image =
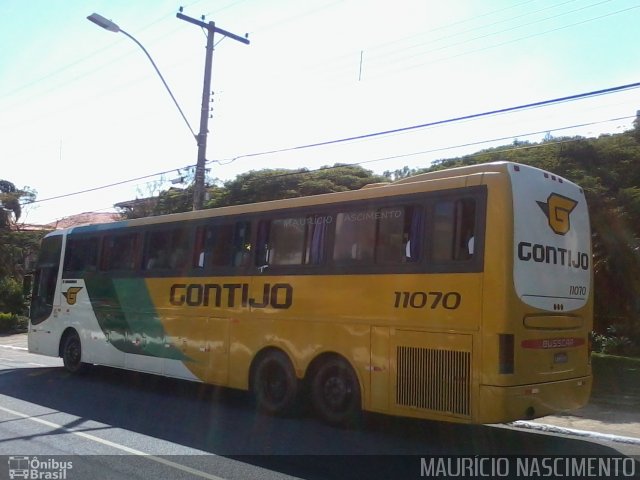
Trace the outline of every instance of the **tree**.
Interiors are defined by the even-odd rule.
[[[212,199],[206,206],[213,207],[253,203],[257,202],[289,198],[359,189],[368,184],[382,182],[385,178],[361,167],[356,165],[336,164],[332,166],[325,166],[313,171],[305,169],[290,170],[284,169],[271,169],[255,170],[239,175],[233,180],[225,182],[223,188],[215,187],[212,191]]]
[[[14,184],[6,180],[0,180],[0,228],[9,228],[9,225],[19,219],[22,212],[22,208],[20,205],[20,197],[24,195],[24,192],[18,190]],[[13,219],[10,217],[13,212]]]
[[[36,258],[43,232],[24,231],[20,230],[20,226],[16,223],[22,212],[21,203],[35,200],[35,193],[27,187],[21,190],[17,189],[13,183],[6,180],[0,180],[0,313],[23,314],[25,306],[22,291],[22,280],[28,266],[28,260]]]
[[[417,169],[413,168],[410,168],[407,166],[402,167],[402,168],[391,171],[388,170],[383,173],[384,177],[392,181],[398,180],[412,176],[417,173]]]

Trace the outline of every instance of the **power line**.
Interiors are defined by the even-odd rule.
[[[93,60],[103,52],[111,49],[115,47],[116,41],[106,46],[93,51],[87,55],[79,58],[37,78],[14,89],[0,94],[0,99],[10,96],[24,89],[57,75],[74,66],[85,62],[89,60]],[[174,14],[173,12],[164,14],[135,30],[138,34],[169,18],[173,18]],[[90,75],[120,59],[131,54],[126,54],[95,68],[82,76]],[[180,30],[175,28],[162,34],[157,38],[164,40],[168,36]],[[202,0],[196,0],[188,4],[182,4],[186,8],[197,3]],[[154,44],[156,41],[151,41],[146,44]],[[244,0],[240,0],[233,3],[237,3]],[[233,4],[223,8],[223,9],[233,5]],[[80,77],[75,77],[72,81],[76,79]],[[69,83],[65,79],[65,84]]]
[[[375,64],[385,57],[433,43],[455,37],[481,29],[489,27],[541,12],[553,8],[557,8],[576,0],[569,0],[559,4],[528,12],[491,23],[482,25],[424,42],[394,49],[390,51],[369,56],[369,63]],[[404,55],[387,63],[391,65],[418,57],[440,50],[444,50],[485,38],[553,19],[606,3],[613,0],[602,0],[602,1],[541,19],[493,32],[469,39],[435,48],[412,55]],[[504,45],[536,36],[542,35],[590,21],[602,18],[629,10],[625,9],[554,29],[536,33],[516,39],[454,55],[445,57],[429,62],[419,64],[418,66],[442,61]],[[345,70],[353,72],[354,53],[336,57],[328,62],[343,64],[346,60],[349,64],[339,67],[333,73],[322,67],[327,62],[307,68],[312,71],[322,69],[322,74],[329,77],[342,76]],[[402,39],[383,43],[369,48],[364,48],[365,52],[380,50],[386,46],[401,42],[419,35],[414,35]],[[513,7],[513,6],[468,19],[432,29],[429,33],[447,28],[456,24],[463,23]],[[292,75],[279,72],[270,76],[272,78],[288,77]],[[387,76],[387,72],[378,74],[373,73],[373,77]],[[415,67],[412,66],[394,70],[401,71]],[[296,73],[300,73],[300,68],[296,66]],[[364,76],[372,77],[371,72]]]
[[[357,162],[342,164],[335,166],[326,166],[315,169],[297,172],[289,172],[270,176],[269,179],[293,175],[301,175],[339,168],[346,166],[354,166],[377,162],[409,157],[473,146],[507,140],[515,138],[523,138],[541,134],[591,126],[598,124],[635,118],[635,115],[622,117],[613,118],[606,120],[579,124],[534,132],[519,134],[467,143],[408,153],[388,156]],[[521,148],[531,148],[546,145],[568,143],[577,141],[580,139],[567,139],[553,142],[546,142],[543,144],[531,146],[526,146]],[[487,152],[477,152],[465,156],[477,156]],[[520,149],[520,148],[504,149],[500,151],[510,151]]]
[[[549,132],[555,132],[590,126],[635,118],[635,116],[625,116],[600,121],[578,124],[533,132],[519,134],[456,145],[395,155],[335,166],[322,167],[301,172],[289,172],[272,176],[268,178],[276,178],[281,176],[298,175],[311,173],[333,169],[345,166],[353,166],[360,165],[382,161],[404,158],[438,152],[502,141],[514,138],[522,138]],[[116,186],[166,174],[180,170],[192,169],[196,165],[188,165],[188,166],[134,178],[84,190],[33,201],[20,204],[23,206],[59,199],[109,188]],[[572,139],[567,141],[549,142],[545,143],[545,145],[556,143],[565,143],[576,140]],[[185,191],[184,195],[191,195],[191,192]],[[479,155],[481,152],[470,155]]]
[[[490,16],[495,14],[531,3],[537,0],[527,0],[520,3],[510,5],[506,7],[490,11],[468,18],[429,29],[428,32],[422,32],[397,39],[388,41],[364,48],[366,52],[380,50],[388,46],[404,42],[410,39],[453,27],[462,24],[477,20],[477,19]],[[313,71],[322,69],[326,70],[326,64],[343,64],[349,62],[340,70],[347,68],[352,71],[353,53],[350,53],[338,55],[317,64],[309,66],[303,69]],[[285,21],[277,22],[266,27],[261,27],[250,33],[260,32],[294,19],[298,19],[300,16],[296,16],[286,19]],[[272,78],[278,78],[286,76],[290,76],[290,74],[284,74],[280,72],[273,75],[268,76]],[[404,51],[413,46],[397,48],[389,52],[392,54],[399,51]],[[531,14],[530,12],[495,23],[500,23]],[[490,24],[463,31],[458,34],[467,33],[478,28],[483,28],[494,24]],[[300,65],[295,66],[296,72],[300,72]],[[302,16],[314,13],[318,10],[313,10]],[[555,8],[564,4],[562,4],[546,8]],[[568,0],[567,4],[577,0]],[[332,6],[335,2],[326,6]]]
[[[91,192],[109,188],[149,178],[167,174],[179,170],[184,170],[195,167],[195,165],[189,165],[185,167],[175,168],[164,171],[128,179],[101,186],[91,188],[66,194],[59,195],[21,204],[22,206],[26,205],[30,205],[77,195]]]
[[[395,70],[396,72],[409,70],[444,61],[480,52],[525,40],[555,32],[587,23],[604,18],[622,13],[639,8],[640,6],[635,6],[605,14],[547,30],[534,33],[488,46],[437,59],[412,65],[399,69]],[[441,50],[446,47],[432,50]],[[419,56],[418,54],[413,57]]]
[[[390,160],[440,151],[448,150],[487,143],[514,138],[520,138],[538,134],[570,129],[576,128],[614,121],[635,118],[635,116],[627,116],[597,122],[593,122],[554,129],[535,132],[464,144],[423,151],[384,157],[358,162],[338,164],[331,166],[325,166],[314,169],[297,171],[291,171],[266,177],[255,178],[251,179],[252,183],[259,182],[266,182],[271,179],[301,175],[305,175],[347,167],[357,166],[380,161]],[[525,145],[515,146],[511,148],[501,148],[498,153],[510,152],[540,148],[551,145],[561,145],[575,142],[583,140],[582,138],[570,138],[553,141],[549,141],[532,145]],[[487,154],[486,150],[464,155],[465,158],[474,157]],[[190,191],[185,190],[182,192],[175,193],[173,196],[179,198],[192,195]]]
[[[532,25],[573,13],[605,3],[611,2],[613,0],[602,0],[600,2],[540,19],[534,20],[530,22],[491,32],[455,43],[446,45],[423,52],[416,55],[405,57],[406,58],[411,58],[435,51],[450,48],[489,37]],[[569,0],[559,4],[553,5],[505,19],[499,20],[492,23],[482,25],[433,39],[426,42],[415,44],[401,49],[402,52],[456,37],[479,30],[490,27],[545,11],[545,10],[554,9],[575,1],[577,0]],[[394,55],[398,50],[379,55],[376,58]]]
[[[372,138],[387,135],[421,129],[429,127],[507,113],[528,109],[537,108],[554,104],[563,103],[596,96],[604,95],[640,87],[640,82],[577,94],[563,97],[493,110],[446,119],[377,132],[307,144],[297,146],[245,154],[234,157],[228,163],[239,159],[300,150],[348,142]]]
[[[280,149],[258,152],[235,156],[227,164],[240,159],[306,149],[366,139],[430,127],[488,116],[513,112],[520,110],[540,107],[558,103],[562,103],[590,97],[604,95],[640,87],[640,82],[614,87],[537,102],[458,117],[378,132],[308,144]],[[177,170],[172,169],[162,172],[143,176],[89,189],[26,203],[31,204],[82,194],[144,179],[168,173]],[[223,163],[223,161],[210,160],[206,163],[216,162]],[[194,168],[192,165],[181,168]]]
[[[270,179],[298,175],[306,175],[345,167],[362,165],[363,164],[408,157],[422,154],[459,148],[497,141],[499,140],[493,139],[465,144],[424,151],[398,155],[351,163],[339,164],[332,166],[326,166],[304,171],[290,172],[272,175],[267,178],[253,179],[253,182],[259,181],[265,181]],[[582,139],[571,138],[532,145],[525,145],[501,149],[499,153],[539,148],[550,145],[559,145],[576,142]],[[593,122],[585,124],[548,130],[527,134],[523,134],[506,137],[502,139],[521,138],[536,134],[559,131],[560,130],[574,128],[624,119],[635,118],[635,116],[629,116],[597,122]],[[186,190],[174,193],[174,197],[180,198],[189,196],[193,193]],[[465,157],[473,157],[483,155],[488,152],[481,151],[465,155]],[[113,206],[97,209],[100,211],[111,209]],[[57,219],[60,220],[72,215],[66,215]]]
[[[545,34],[598,19],[633,9],[639,7],[630,7],[630,8],[611,13],[583,21],[549,30],[514,39],[494,45],[489,46],[465,52],[455,55],[442,58],[428,62],[409,66],[394,70],[392,66],[390,66],[391,70],[387,67],[387,73],[383,72],[372,75],[375,77],[385,76],[391,73],[417,68],[428,64],[442,61],[486,50],[533,37]],[[519,15],[500,21],[463,31],[462,33],[466,33],[480,28],[484,28],[525,16],[540,12],[550,8],[556,8],[558,5],[552,7],[548,7]],[[518,6],[530,3],[528,0],[519,4],[509,6],[509,7],[485,13],[471,19],[467,19],[437,28],[434,30],[440,30],[456,24],[463,23],[473,20],[478,17],[488,16],[492,14]],[[128,54],[112,60],[102,66],[98,67],[91,72],[82,73],[65,82],[65,86],[71,82],[76,81],[87,76],[95,74],[95,72],[121,59]],[[412,56],[401,58],[390,64],[405,61],[412,58],[418,57],[435,50],[439,50],[449,48],[462,43],[468,43],[468,39],[467,41],[459,42],[458,44],[448,45]],[[548,19],[585,9],[597,5],[610,1],[612,0],[606,0],[595,4],[590,5],[574,10],[557,15],[553,17],[548,17],[542,20],[548,20]],[[169,15],[165,15],[148,24],[140,30],[144,30],[158,23]],[[522,27],[522,25],[516,27],[512,27],[506,30],[486,34],[482,37],[475,37],[478,38],[482,38],[518,28]],[[61,70],[81,62],[87,59],[91,58],[91,56],[87,56],[62,68]],[[41,95],[57,89],[61,85],[56,85],[40,93]],[[222,10],[233,6],[238,3],[242,3],[243,0],[239,0],[219,9]],[[167,35],[171,35],[180,29],[172,29]],[[145,78],[141,77],[135,82],[127,82],[130,84],[142,81]],[[304,14],[304,16],[314,13],[317,10],[312,10]],[[333,6],[337,1],[326,5],[322,8]],[[403,51],[415,47],[415,45],[402,49]],[[398,41],[392,41],[381,45],[396,43]],[[443,37],[432,41],[442,40],[449,37]],[[34,101],[36,97],[31,96],[29,101]],[[574,0],[570,0],[559,5],[564,5]],[[373,61],[375,62],[377,57],[373,57]],[[457,37],[460,33],[452,35]],[[41,80],[48,77],[48,75],[40,79]],[[536,23],[541,20],[536,21],[531,23]],[[163,39],[167,36],[163,34]],[[282,22],[275,22],[277,24]],[[55,71],[54,74],[59,72]],[[374,49],[379,47],[373,47]],[[530,24],[525,24],[525,26]]]

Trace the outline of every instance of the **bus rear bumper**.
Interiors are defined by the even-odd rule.
[[[480,385],[480,397],[478,417],[477,423],[500,423],[525,419],[531,419],[556,413],[570,411],[581,407],[587,404],[591,392],[592,376],[587,376],[567,380],[511,387],[505,387],[485,385]]]

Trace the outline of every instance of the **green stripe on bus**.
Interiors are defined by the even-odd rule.
[[[119,350],[128,353],[180,360],[190,359],[172,345],[166,346],[166,333],[149,295],[144,279],[128,278],[117,279],[93,277],[84,279],[86,284],[93,308],[99,324],[104,334],[110,339],[110,343]]]

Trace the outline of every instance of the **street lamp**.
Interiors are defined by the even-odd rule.
[[[132,36],[123,30],[116,24],[96,13],[87,17],[90,21],[109,31],[116,33],[121,32],[135,42],[145,53],[154,67],[195,139],[198,146],[198,151],[194,182],[193,210],[199,210],[203,207],[205,171],[209,111],[208,107],[211,81],[212,57],[214,48],[213,33],[218,33],[245,44],[249,44],[248,35],[242,37],[217,27],[214,22],[205,22],[177,13],[178,18],[201,27],[207,31],[207,41],[205,61],[205,68],[200,123],[200,131],[198,135],[195,134],[179,105],[150,55],[142,45]]]
[[[143,45],[138,40],[128,33],[120,28],[117,24],[96,13],[93,13],[87,17],[87,19],[99,26],[109,31],[116,33],[121,33],[123,34],[132,40],[141,48],[148,58],[159,76],[177,108],[190,131],[194,138],[198,141],[198,138],[190,124],[164,78],[150,55]]]

